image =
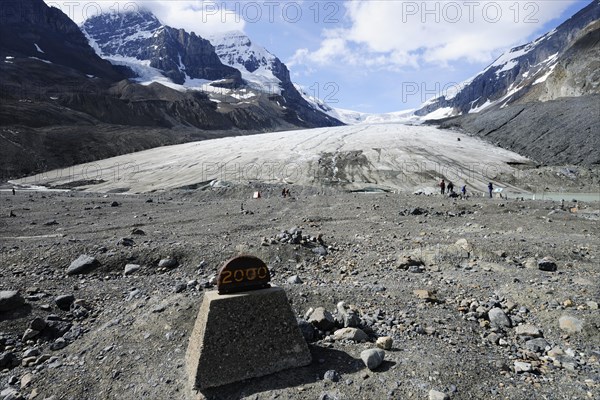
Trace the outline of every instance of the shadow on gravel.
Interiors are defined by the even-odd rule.
[[[396,363],[397,362],[384,360],[382,364],[377,368],[374,370],[372,371],[377,372],[385,372],[389,371],[392,367],[396,365]]]
[[[28,304],[24,304],[24,305],[17,309],[13,310],[9,312],[4,312],[0,313],[0,322],[2,322],[8,320],[14,320],[26,317],[27,316],[32,312],[32,307]]]
[[[201,391],[207,400],[235,400],[263,392],[294,387],[300,387],[307,384],[311,384],[323,379],[325,372],[329,370],[336,370],[341,376],[341,380],[346,379],[343,374],[350,374],[366,368],[362,361],[353,357],[342,351],[309,345],[312,357],[312,363],[305,367],[287,370],[263,377],[251,379]],[[391,362],[385,362],[376,371],[385,371],[395,364]]]

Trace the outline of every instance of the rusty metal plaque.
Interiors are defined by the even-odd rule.
[[[242,292],[260,289],[269,288],[270,272],[266,264],[257,257],[249,255],[242,255],[228,260],[220,269],[217,284],[218,294],[225,294]]]

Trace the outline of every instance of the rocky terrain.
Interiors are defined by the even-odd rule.
[[[599,203],[550,202],[412,195],[340,193],[331,189],[290,186],[292,197],[280,198],[282,186],[259,184],[207,190],[170,191],[139,196],[74,192],[1,191],[0,298],[0,390],[2,399],[186,399],[185,350],[204,292],[213,289],[215,273],[225,260],[241,252],[257,255],[269,264],[273,283],[285,289],[314,358],[309,366],[205,391],[208,399],[597,399],[600,395],[600,295],[598,261],[600,254]],[[364,355],[363,351],[382,347],[383,363],[376,351]],[[250,199],[256,189],[263,194],[260,200]]]

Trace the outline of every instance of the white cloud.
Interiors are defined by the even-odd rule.
[[[488,62],[501,51],[525,42],[547,23],[558,16],[577,0],[556,0],[534,1],[529,0],[501,1],[404,1],[371,0],[345,2],[347,28],[325,29],[319,49],[299,49],[289,62],[293,65],[310,63],[328,65],[343,63],[358,66],[392,69],[425,64],[445,64],[460,60],[475,62]]]
[[[131,11],[146,9],[154,13],[162,23],[175,28],[182,28],[189,32],[194,32],[201,36],[208,36],[212,34],[234,30],[243,30],[245,26],[244,18],[224,1],[192,0],[177,0],[173,1],[161,0],[117,1],[81,1],[77,2],[65,0],[44,0],[47,4],[60,9],[79,25],[88,18],[99,13],[109,13]]]

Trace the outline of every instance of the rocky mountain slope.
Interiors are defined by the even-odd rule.
[[[246,110],[249,105],[256,106],[276,119],[275,112],[282,114],[285,121],[300,127],[333,126],[340,125],[339,121],[311,107],[296,90],[291,81],[289,71],[281,61],[265,49],[255,44],[240,31],[210,38],[210,42],[195,35],[163,25],[152,13],[143,10],[118,14],[103,14],[90,18],[82,25],[82,29],[99,55],[116,64],[127,65],[136,72],[138,81],[143,83],[156,82],[183,92],[196,91],[204,92],[219,105],[220,111]],[[257,102],[262,98],[268,98],[271,102]],[[261,112],[253,111],[259,120]],[[260,120],[268,127],[269,121]]]
[[[518,47],[503,55],[476,77],[464,83],[462,89],[431,100],[415,113],[423,118],[434,118],[440,122],[442,127],[454,128],[483,138],[497,145],[517,152],[543,165],[573,164],[587,166],[600,165],[600,105],[600,3],[595,0],[557,28],[529,44]]]
[[[223,79],[231,81],[230,85],[238,85],[242,82],[240,72],[236,69],[223,65],[209,42],[193,33],[163,25],[151,12],[142,10],[134,12],[102,14],[92,17],[85,21],[81,28],[101,56],[110,60],[114,63],[132,64],[146,62],[148,66],[159,70],[174,83],[183,84],[190,79],[201,79],[213,81]]]
[[[414,114],[422,116],[435,112],[440,118],[497,109],[519,102],[544,101],[565,97],[583,96],[600,93],[600,2],[594,1],[554,30],[527,44],[514,48],[501,56],[478,75],[464,82],[457,88],[427,102]]]
[[[31,63],[45,62],[87,74],[111,80],[117,80],[124,79],[127,75],[96,55],[77,25],[59,10],[48,6],[41,0],[23,0],[19,2],[11,2],[3,3],[0,28],[0,53],[1,61],[5,64],[11,64],[15,58],[31,60]],[[2,82],[3,88],[10,84],[14,81],[3,76]],[[24,75],[21,80],[23,84],[27,84],[28,75]]]
[[[546,102],[519,103],[508,106],[500,110],[462,116],[436,122],[441,128],[458,129],[480,137],[490,142],[528,157],[541,165],[579,165],[592,167],[600,165],[600,95],[563,98]]]
[[[316,107],[306,98],[292,81],[290,76],[290,72],[286,65],[277,57],[271,53],[267,49],[251,40],[248,36],[241,32],[235,31],[213,36],[209,38],[221,60],[225,64],[236,68],[241,72],[243,78],[249,86],[263,92],[281,95],[286,106],[296,110],[303,119],[326,126],[337,126],[347,123],[337,114],[332,114],[320,108]],[[321,121],[325,115],[326,121]]]

